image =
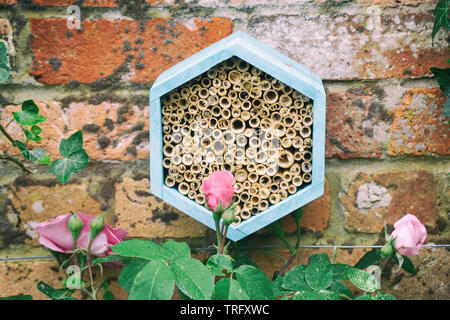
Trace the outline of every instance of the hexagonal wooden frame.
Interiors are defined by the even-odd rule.
[[[233,56],[238,57],[307,96],[313,100],[313,110],[312,183],[292,195],[252,217],[236,225],[230,225],[227,236],[230,240],[237,241],[249,235],[323,195],[324,189],[325,141],[325,118],[326,96],[322,81],[318,75],[277,51],[245,33],[238,31],[204,49],[179,63],[162,73],[154,83],[150,90],[150,165],[151,193],[181,211],[214,230],[215,226],[210,210],[181,194],[174,188],[167,187],[164,183],[163,160],[163,149],[161,116],[161,104],[160,100],[162,96],[208,70],[219,63]]]

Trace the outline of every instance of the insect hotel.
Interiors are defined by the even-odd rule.
[[[243,32],[235,32],[174,66],[160,75],[150,90],[150,165],[151,193],[195,219],[214,229],[214,222],[211,212],[205,208],[205,196],[201,190],[202,181],[211,173],[218,170],[229,170],[234,176],[238,190],[235,194],[237,221],[230,226],[227,237],[234,241],[240,240],[322,195],[324,190],[325,136],[325,92],[320,77],[294,61]]]

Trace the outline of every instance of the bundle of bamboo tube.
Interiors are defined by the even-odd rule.
[[[205,196],[201,190],[201,183],[211,173],[217,170],[227,170],[233,172],[238,190],[235,195],[237,219],[236,224],[246,220],[295,193],[312,182],[312,145],[313,103],[311,99],[255,67],[236,57],[232,57],[170,92],[161,98],[163,133],[163,157],[164,177],[166,186],[175,188],[182,194],[202,205],[205,203]]]

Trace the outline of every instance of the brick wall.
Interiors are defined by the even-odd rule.
[[[0,120],[5,121],[12,110],[16,111],[23,100],[34,99],[48,120],[43,124],[44,142],[51,156],[57,156],[60,139],[78,130],[83,130],[86,149],[92,160],[90,165],[62,187],[44,168],[29,176],[0,163],[0,258],[47,255],[38,245],[34,225],[66,212],[79,210],[95,216],[110,207],[109,224],[128,229],[130,238],[140,238],[185,240],[197,247],[209,246],[214,240],[215,232],[149,194],[149,116],[148,93],[152,83],[162,71],[236,30],[245,31],[318,73],[323,79],[327,94],[326,187],[324,196],[305,206],[302,244],[331,245],[374,245],[383,243],[383,221],[391,225],[406,212],[414,214],[428,227],[428,242],[450,244],[449,212],[450,208],[449,177],[450,132],[448,121],[441,113],[444,98],[429,70],[431,66],[443,68],[450,55],[447,34],[441,30],[432,47],[431,38],[436,0],[365,0],[343,1],[297,0],[142,0],[134,1],[0,0],[0,38],[8,44],[13,82],[0,86]],[[416,277],[400,272],[389,276],[392,281],[385,281],[385,289],[399,298],[449,299],[449,255],[446,249],[424,250],[414,260],[420,272]],[[27,293],[44,298],[36,289],[37,278],[56,285],[62,276],[50,259],[0,261],[0,296]],[[270,275],[283,264],[280,259],[253,248],[250,255]],[[247,246],[274,245],[281,244],[263,230],[241,241]],[[67,7],[72,4],[80,5],[82,30],[67,29]],[[364,253],[363,249],[338,251],[338,262],[355,263]],[[294,222],[287,216],[282,222],[293,239]],[[300,255],[300,263],[313,253],[333,251],[307,249]],[[126,298],[126,293],[116,283],[114,287],[117,297]],[[1,151],[8,148],[0,142]]]

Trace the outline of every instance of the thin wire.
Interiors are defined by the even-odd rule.
[[[381,245],[369,245],[365,246],[363,245],[359,246],[341,245],[300,245],[299,248],[310,248],[317,249],[321,248],[342,249],[353,249],[368,248],[366,249],[375,248],[381,248]],[[23,257],[13,257],[1,258],[0,256],[0,261],[23,260],[40,259],[44,259],[53,258],[53,256],[27,256]],[[260,245],[262,246],[242,247],[240,248],[245,249],[282,249],[286,247],[282,245]],[[432,249],[444,247],[450,247],[450,244],[425,244],[422,248],[428,249]],[[192,248],[192,250],[205,251],[215,251],[215,248],[204,248],[198,247],[196,248]]]

